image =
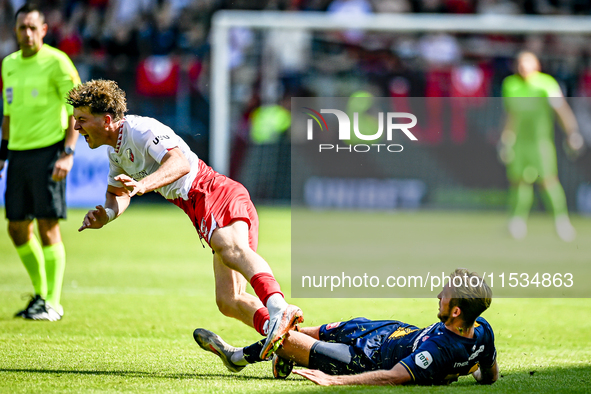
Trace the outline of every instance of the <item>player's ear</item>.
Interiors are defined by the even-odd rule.
[[[460,316],[462,312],[461,313],[461,309],[457,306],[454,306],[451,311],[451,317],[456,318]]]
[[[107,113],[103,115],[103,121],[105,126],[108,127],[113,123],[113,119],[111,115]]]

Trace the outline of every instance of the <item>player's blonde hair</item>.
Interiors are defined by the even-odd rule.
[[[463,319],[467,325],[473,324],[477,317],[485,311],[491,305],[492,299],[492,291],[483,278],[474,272],[469,272],[467,269],[459,268],[450,274],[450,280],[449,285],[451,290],[452,298],[449,303],[450,307],[458,306],[461,311]]]
[[[116,82],[111,80],[100,80],[92,80],[79,85],[70,90],[66,99],[66,102],[75,108],[84,107],[88,107],[93,115],[101,114],[108,114],[112,115],[115,121],[122,119],[127,110],[126,95],[124,91],[120,89]]]

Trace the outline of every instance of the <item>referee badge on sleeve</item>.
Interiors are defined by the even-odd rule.
[[[11,87],[7,87],[5,91],[7,103],[10,104],[12,104],[13,98],[13,88]]]

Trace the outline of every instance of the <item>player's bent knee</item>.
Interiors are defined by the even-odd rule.
[[[11,239],[12,239],[16,246],[19,246],[24,244],[29,240],[30,236],[29,234],[32,233],[31,222],[16,221],[9,221],[8,226],[8,232]]]

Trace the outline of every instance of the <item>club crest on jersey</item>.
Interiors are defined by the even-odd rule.
[[[326,330],[330,330],[338,327],[341,323],[342,322],[336,322],[332,323],[326,325]]]
[[[134,162],[134,156],[130,148],[129,147],[126,151],[126,154],[128,158],[131,162]]]
[[[6,93],[6,99],[8,104],[11,104],[13,100],[13,88],[11,87],[7,87],[5,91]]]

